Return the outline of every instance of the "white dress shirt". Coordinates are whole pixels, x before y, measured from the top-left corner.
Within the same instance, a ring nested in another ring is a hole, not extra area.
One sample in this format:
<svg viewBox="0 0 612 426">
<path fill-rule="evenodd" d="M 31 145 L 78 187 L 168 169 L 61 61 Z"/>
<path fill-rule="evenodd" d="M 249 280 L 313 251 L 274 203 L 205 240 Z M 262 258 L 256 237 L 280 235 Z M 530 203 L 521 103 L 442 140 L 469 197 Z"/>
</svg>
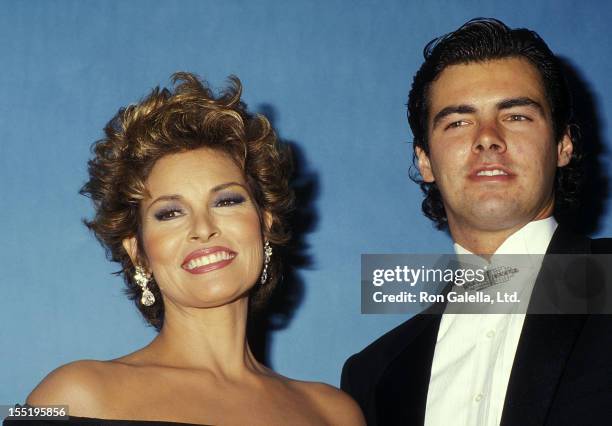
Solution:
<svg viewBox="0 0 612 426">
<path fill-rule="evenodd" d="M 524 314 L 455 314 L 445 312 L 442 316 L 437 338 L 430 379 L 426 407 L 425 424 L 429 426 L 463 425 L 470 426 L 496 426 L 500 424 L 508 383 L 525 316 Z M 513 254 L 544 255 L 557 226 L 556 221 L 551 217 L 543 220 L 531 222 L 513 234 L 500 246 L 491 259 L 500 254 Z M 533 273 L 526 278 L 526 296 L 522 303 L 527 303 L 541 262 Z M 469 254 L 471 253 L 456 243 L 454 247 L 457 254 Z"/>
</svg>

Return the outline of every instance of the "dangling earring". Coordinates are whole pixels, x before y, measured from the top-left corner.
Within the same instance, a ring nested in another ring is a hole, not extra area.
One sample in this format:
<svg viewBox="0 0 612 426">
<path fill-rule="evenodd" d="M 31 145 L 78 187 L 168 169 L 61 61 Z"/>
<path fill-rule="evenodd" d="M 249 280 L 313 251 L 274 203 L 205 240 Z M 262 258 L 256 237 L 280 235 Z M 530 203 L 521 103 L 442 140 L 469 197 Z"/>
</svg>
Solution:
<svg viewBox="0 0 612 426">
<path fill-rule="evenodd" d="M 260 281 L 262 283 L 260 284 L 265 284 L 267 280 L 268 276 L 267 273 L 272 254 L 272 248 L 270 245 L 269 241 L 266 240 L 265 244 L 264 245 L 264 265 Z"/>
<path fill-rule="evenodd" d="M 150 280 L 150 276 L 147 275 L 143 267 L 139 266 L 135 267 L 134 279 L 138 286 L 140 286 L 142 290 L 141 303 L 145 306 L 152 306 L 155 302 L 155 298 L 152 292 L 148 289 L 147 285 Z"/>
</svg>

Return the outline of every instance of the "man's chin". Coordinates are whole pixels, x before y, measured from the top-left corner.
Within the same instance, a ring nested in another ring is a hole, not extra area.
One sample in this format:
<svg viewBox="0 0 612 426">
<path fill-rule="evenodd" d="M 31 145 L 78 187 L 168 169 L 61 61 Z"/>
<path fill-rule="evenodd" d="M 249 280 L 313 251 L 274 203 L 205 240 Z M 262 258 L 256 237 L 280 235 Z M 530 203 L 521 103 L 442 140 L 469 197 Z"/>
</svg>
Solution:
<svg viewBox="0 0 612 426">
<path fill-rule="evenodd" d="M 512 208 L 514 206 L 504 206 L 504 208 L 494 209 L 484 209 L 481 211 L 475 212 L 469 217 L 465 217 L 455 223 L 459 226 L 481 231 L 488 232 L 495 232 L 513 229 L 522 227 L 530 221 L 529 217 L 523 213 Z M 449 217 L 449 223 L 453 222 Z"/>
<path fill-rule="evenodd" d="M 516 221 L 516 218 L 508 218 L 508 220 L 488 221 L 482 221 L 477 223 L 477 229 L 484 232 L 499 232 L 513 230 L 518 230 L 529 222 L 528 220 L 522 221 Z"/>
</svg>

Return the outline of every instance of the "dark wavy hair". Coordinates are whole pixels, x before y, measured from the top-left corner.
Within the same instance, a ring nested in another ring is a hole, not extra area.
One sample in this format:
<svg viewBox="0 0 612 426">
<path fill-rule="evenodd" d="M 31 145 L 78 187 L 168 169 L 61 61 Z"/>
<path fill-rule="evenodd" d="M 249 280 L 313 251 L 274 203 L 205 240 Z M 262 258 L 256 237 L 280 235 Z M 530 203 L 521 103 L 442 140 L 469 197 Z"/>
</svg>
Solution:
<svg viewBox="0 0 612 426">
<path fill-rule="evenodd" d="M 411 179 L 419 184 L 425 196 L 422 206 L 423 213 L 434 222 L 438 229 L 447 229 L 448 223 L 440 192 L 435 182 L 429 183 L 424 181 L 418 173 L 416 151 L 417 146 L 429 155 L 428 129 L 429 99 L 430 87 L 446 67 L 452 65 L 515 57 L 527 59 L 539 72 L 544 88 L 546 98 L 552 113 L 552 122 L 555 140 L 560 142 L 568 126 L 574 147 L 572 158 L 568 165 L 557 169 L 555 184 L 555 215 L 576 208 L 583 175 L 581 166 L 582 154 L 578 129 L 572 121 L 572 101 L 570 92 L 561 63 L 537 33 L 527 29 L 511 29 L 502 22 L 491 18 L 477 18 L 469 21 L 455 31 L 432 40 L 425 47 L 423 53 L 425 60 L 415 75 L 408 99 L 408 119 L 413 135 L 413 166 L 411 170 Z"/>
<path fill-rule="evenodd" d="M 160 330 L 164 319 L 164 306 L 158 285 L 153 278 L 148 286 L 157 300 L 150 308 L 139 303 L 141 290 L 133 278 L 135 266 L 121 243 L 124 239 L 136 236 L 141 248 L 140 201 L 146 197 L 145 182 L 156 161 L 165 155 L 207 147 L 225 153 L 240 167 L 258 210 L 264 236 L 275 250 L 268 269 L 268 281 L 262 286 L 258 281 L 251 293 L 251 308 L 258 308 L 264 305 L 282 274 L 282 249 L 289 243 L 288 217 L 294 206 L 294 194 L 289 185 L 292 169 L 292 161 L 288 146 L 280 143 L 270 123 L 264 116 L 250 114 L 241 99 L 242 86 L 238 77 L 230 76 L 230 86 L 216 97 L 207 84 L 191 73 L 179 72 L 172 76 L 173 90 L 156 88 L 140 102 L 121 108 L 105 127 L 105 137 L 92 145 L 93 158 L 88 162 L 89 180 L 81 189 L 81 194 L 91 197 L 95 208 L 95 218 L 84 221 L 105 249 L 109 259 L 120 264 L 128 294 L 149 324 Z M 272 222 L 268 229 L 263 224 L 262 214 L 265 210 L 271 214 Z"/>
</svg>

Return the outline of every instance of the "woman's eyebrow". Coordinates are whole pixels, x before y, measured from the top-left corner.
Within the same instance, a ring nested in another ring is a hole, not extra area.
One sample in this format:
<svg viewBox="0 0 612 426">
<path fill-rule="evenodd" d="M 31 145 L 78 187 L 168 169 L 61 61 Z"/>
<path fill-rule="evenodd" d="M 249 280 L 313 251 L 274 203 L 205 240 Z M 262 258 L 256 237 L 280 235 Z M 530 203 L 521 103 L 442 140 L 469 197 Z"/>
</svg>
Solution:
<svg viewBox="0 0 612 426">
<path fill-rule="evenodd" d="M 182 199 L 182 196 L 181 196 L 177 194 L 173 194 L 169 195 L 163 195 L 158 197 L 152 201 L 149 205 L 146 210 L 148 211 L 150 208 L 152 206 L 158 202 L 163 201 L 174 201 Z"/>
<path fill-rule="evenodd" d="M 151 206 L 161 201 L 173 201 L 180 200 L 184 197 L 178 194 L 170 194 L 168 195 L 163 195 L 156 198 L 151 202 L 147 208 L 147 212 Z M 235 181 L 223 183 L 212 188 L 210 191 L 211 192 L 215 193 L 232 186 L 238 186 L 242 188 L 248 192 L 246 187 L 242 184 Z"/>
<path fill-rule="evenodd" d="M 246 190 L 248 189 L 241 183 L 234 181 L 230 181 L 232 182 L 227 182 L 216 186 L 211 189 L 211 192 L 217 192 L 232 186 L 239 186 Z"/>
</svg>

